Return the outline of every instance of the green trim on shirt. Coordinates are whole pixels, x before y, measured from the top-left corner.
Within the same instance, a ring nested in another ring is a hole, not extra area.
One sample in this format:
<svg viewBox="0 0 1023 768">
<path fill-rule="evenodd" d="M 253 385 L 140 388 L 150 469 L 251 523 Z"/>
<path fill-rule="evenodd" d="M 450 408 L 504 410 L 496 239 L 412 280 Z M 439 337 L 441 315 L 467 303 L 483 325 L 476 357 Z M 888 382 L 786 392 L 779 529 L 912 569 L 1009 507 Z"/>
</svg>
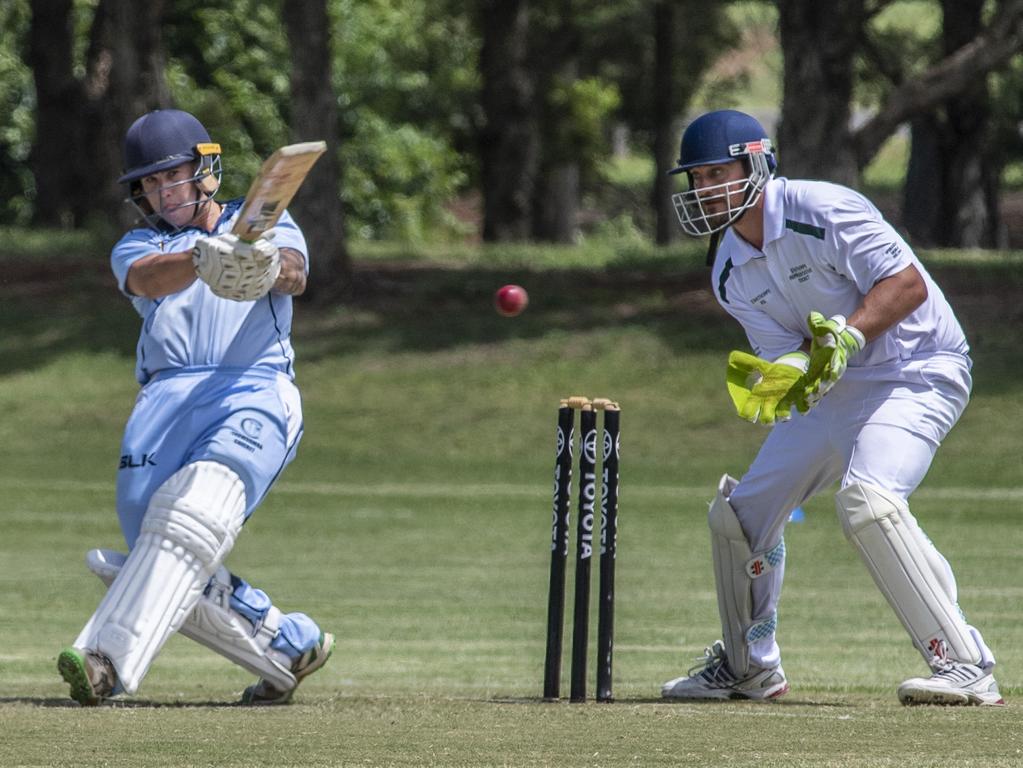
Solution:
<svg viewBox="0 0 1023 768">
<path fill-rule="evenodd" d="M 733 267 L 733 263 L 731 258 L 727 259 L 719 279 L 718 288 L 721 300 L 725 303 L 729 303 L 726 294 L 725 284 Z"/>
<path fill-rule="evenodd" d="M 799 234 L 809 235 L 823 241 L 825 238 L 825 228 L 787 219 L 786 218 L 785 223 L 786 228 L 790 229 Z"/>
</svg>

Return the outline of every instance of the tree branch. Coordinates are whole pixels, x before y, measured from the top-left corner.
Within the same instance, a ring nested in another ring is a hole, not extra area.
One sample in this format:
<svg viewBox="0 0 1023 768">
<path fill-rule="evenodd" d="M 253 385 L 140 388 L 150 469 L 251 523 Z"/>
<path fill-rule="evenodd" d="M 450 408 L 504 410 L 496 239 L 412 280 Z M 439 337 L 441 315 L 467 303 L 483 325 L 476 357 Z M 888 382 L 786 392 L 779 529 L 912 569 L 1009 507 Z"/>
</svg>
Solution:
<svg viewBox="0 0 1023 768">
<path fill-rule="evenodd" d="M 879 111 L 852 134 L 851 138 L 858 167 L 864 168 L 884 141 L 907 119 L 931 109 L 968 89 L 973 81 L 1002 65 L 1023 48 L 1023 0 L 1009 0 L 984 31 L 972 41 L 916 77 L 906 81 L 893 90 Z"/>
<path fill-rule="evenodd" d="M 878 72 L 884 78 L 897 87 L 905 81 L 905 70 L 902 59 L 889 55 L 883 50 L 876 40 L 866 33 L 866 26 L 861 42 L 861 49 L 865 58 Z"/>
</svg>

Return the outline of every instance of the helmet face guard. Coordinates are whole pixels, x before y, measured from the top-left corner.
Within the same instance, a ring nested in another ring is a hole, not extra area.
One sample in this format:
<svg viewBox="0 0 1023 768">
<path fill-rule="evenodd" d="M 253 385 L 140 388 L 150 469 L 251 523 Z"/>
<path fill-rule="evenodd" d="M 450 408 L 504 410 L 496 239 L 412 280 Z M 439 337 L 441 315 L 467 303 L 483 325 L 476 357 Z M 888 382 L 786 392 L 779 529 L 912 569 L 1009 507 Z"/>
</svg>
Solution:
<svg viewBox="0 0 1023 768">
<path fill-rule="evenodd" d="M 126 202 L 130 203 L 151 226 L 177 230 L 181 228 L 170 223 L 164 214 L 190 206 L 196 208 L 189 220 L 193 219 L 200 206 L 213 199 L 220 187 L 222 174 L 220 145 L 211 141 L 209 134 L 196 117 L 182 110 L 169 109 L 152 111 L 138 118 L 129 129 L 124 140 L 124 166 L 127 170 L 118 181 L 127 185 L 129 192 Z M 167 189 L 185 184 L 193 184 L 197 191 L 194 199 L 166 211 L 154 209 L 144 191 L 142 179 L 187 164 L 191 166 L 192 172 L 188 178 L 178 180 L 151 192 L 161 193 Z"/>
<path fill-rule="evenodd" d="M 722 230 L 733 224 L 751 207 L 757 203 L 767 182 L 773 175 L 764 152 L 751 153 L 746 159 L 747 174 L 744 178 L 697 189 L 692 187 L 692 181 L 690 176 L 690 189 L 672 196 L 672 201 L 682 227 L 687 234 L 696 237 L 709 235 Z M 707 206 L 724 203 L 724 209 L 710 211 Z"/>
<path fill-rule="evenodd" d="M 191 157 L 178 165 L 194 164 L 195 168 L 190 176 L 159 187 L 151 191 L 159 198 L 165 190 L 184 185 L 194 185 L 199 192 L 194 199 L 167 209 L 154 210 L 147 195 L 144 191 L 141 179 L 129 182 L 129 195 L 124 201 L 133 206 L 151 227 L 158 228 L 169 228 L 176 231 L 184 227 L 171 224 L 165 214 L 192 206 L 195 210 L 189 220 L 194 219 L 199 207 L 214 198 L 221 186 L 222 170 L 219 144 L 208 145 L 215 148 L 216 154 L 202 155 L 197 163 Z M 159 170 L 169 170 L 177 165 L 173 165 Z M 200 144 L 196 151 L 201 152 L 203 148 Z"/>
<path fill-rule="evenodd" d="M 704 236 L 719 232 L 736 222 L 748 209 L 757 203 L 767 182 L 773 177 L 776 165 L 773 147 L 760 123 L 750 115 L 733 110 L 721 110 L 705 114 L 693 121 L 684 132 L 678 164 L 669 174 L 687 173 L 690 189 L 672 196 L 672 200 L 683 230 L 691 236 Z M 743 161 L 746 173 L 744 178 L 713 186 L 695 188 L 690 170 L 697 167 L 730 163 L 739 160 Z"/>
</svg>

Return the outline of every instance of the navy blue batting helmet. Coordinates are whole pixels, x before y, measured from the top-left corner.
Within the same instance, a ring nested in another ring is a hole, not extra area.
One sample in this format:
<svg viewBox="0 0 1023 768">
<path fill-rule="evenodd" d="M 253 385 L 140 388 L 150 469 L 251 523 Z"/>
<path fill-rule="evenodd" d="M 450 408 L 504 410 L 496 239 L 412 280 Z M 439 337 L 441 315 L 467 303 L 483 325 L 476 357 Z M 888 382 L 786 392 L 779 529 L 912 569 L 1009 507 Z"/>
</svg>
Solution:
<svg viewBox="0 0 1023 768">
<path fill-rule="evenodd" d="M 209 170 L 215 157 L 220 155 L 220 145 L 212 142 L 207 131 L 197 118 L 185 111 L 173 109 L 152 111 L 138 118 L 128 130 L 124 142 L 123 151 L 125 172 L 119 179 L 119 183 L 131 183 L 151 174 L 172 168 L 187 162 L 203 161 L 204 170 Z"/>
<path fill-rule="evenodd" d="M 736 221 L 757 202 L 765 185 L 774 173 L 776 162 L 773 146 L 762 125 L 750 115 L 734 110 L 719 110 L 704 114 L 692 122 L 684 131 L 677 168 L 671 169 L 670 174 L 686 173 L 699 166 L 723 164 L 738 160 L 743 160 L 746 174 L 744 178 L 715 186 L 695 189 L 690 175 L 690 189 L 672 197 L 682 227 L 689 235 L 700 236 L 719 232 Z"/>
<path fill-rule="evenodd" d="M 678 174 L 697 166 L 724 163 L 761 151 L 767 158 L 770 169 L 775 170 L 775 160 L 773 146 L 760 122 L 748 114 L 734 110 L 719 110 L 704 114 L 692 122 L 683 134 L 678 165 L 668 173 Z"/>
</svg>

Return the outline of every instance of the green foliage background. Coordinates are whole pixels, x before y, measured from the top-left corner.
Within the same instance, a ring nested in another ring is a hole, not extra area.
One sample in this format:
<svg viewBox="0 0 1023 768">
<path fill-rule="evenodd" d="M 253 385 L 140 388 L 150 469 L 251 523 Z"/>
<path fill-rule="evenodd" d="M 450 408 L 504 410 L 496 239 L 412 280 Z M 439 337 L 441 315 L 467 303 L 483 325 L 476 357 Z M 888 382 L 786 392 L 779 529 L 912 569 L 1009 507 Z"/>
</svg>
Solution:
<svg viewBox="0 0 1023 768">
<path fill-rule="evenodd" d="M 354 237 L 414 240 L 429 236 L 443 237 L 459 230 L 443 206 L 467 186 L 474 169 L 471 144 L 475 121 L 476 64 L 478 41 L 464 6 L 440 0 L 366 1 L 331 0 L 335 84 L 342 127 L 342 159 L 348 172 L 341 191 Z M 263 158 L 288 140 L 288 46 L 279 15 L 279 3 L 256 0 L 177 0 L 168 3 L 162 34 L 169 56 L 166 73 L 175 106 L 196 113 L 225 151 L 224 196 L 242 195 Z M 27 163 L 34 135 L 34 85 L 25 58 L 30 13 L 27 0 L 11 0 L 0 7 L 0 224 L 26 224 L 34 205 L 33 182 Z M 83 76 L 85 48 L 97 0 L 75 0 L 74 7 L 79 76 Z"/>
<path fill-rule="evenodd" d="M 477 99 L 480 86 L 477 64 L 480 42 L 474 4 L 439 0 L 329 0 L 334 56 L 334 84 L 341 124 L 341 155 L 346 174 L 340 191 L 351 237 L 361 240 L 456 242 L 473 229 L 451 212 L 454 201 L 471 197 L 478 182 L 476 135 L 484 119 Z M 631 0 L 610 5 L 586 0 L 563 4 L 580 34 L 580 78 L 572 83 L 559 83 L 551 96 L 552 107 L 570 116 L 565 134 L 552 138 L 554 155 L 578 159 L 583 171 L 584 237 L 650 235 L 652 214 L 649 198 L 653 169 L 647 146 L 654 99 L 649 80 L 652 53 L 649 0 Z M 280 17 L 280 0 L 175 0 L 168 2 L 162 34 L 169 57 L 166 72 L 175 105 L 196 113 L 225 149 L 224 196 L 241 195 L 263 157 L 289 139 L 288 48 Z M 781 103 L 782 56 L 777 40 L 777 11 L 771 2 L 735 0 L 710 13 L 691 13 L 698 3 L 682 4 L 701 43 L 682 50 L 678 63 L 681 91 L 692 94 L 690 110 L 735 106 L 774 117 Z M 0 224 L 26 225 L 37 202 L 28 163 L 34 136 L 34 83 L 25 62 L 31 13 L 28 0 L 0 2 Z M 889 4 L 871 20 L 871 34 L 881 55 L 912 74 L 936 56 L 941 6 L 934 0 L 900 0 Z M 991 77 L 1006 184 L 1017 189 L 1023 182 L 1023 151 L 1012 115 L 1019 115 L 1023 65 L 1018 59 L 1003 73 Z M 906 135 L 893 136 L 866 171 L 866 187 L 895 194 L 901 185 L 909 149 Z M 863 57 L 857 65 L 856 110 L 874 108 L 888 86 L 875 64 Z M 84 77 L 85 51 L 98 0 L 72 0 L 77 76 Z M 537 34 L 558 36 L 559 14 L 543 4 L 534 7 Z M 612 134 L 620 126 L 628 126 L 626 155 L 613 155 Z"/>
<path fill-rule="evenodd" d="M 34 127 L 34 91 L 31 72 L 25 63 L 22 35 L 29 18 L 27 0 L 14 0 L 0 4 L 0 222 L 26 224 L 31 214 L 30 197 L 35 183 L 27 164 Z"/>
</svg>

